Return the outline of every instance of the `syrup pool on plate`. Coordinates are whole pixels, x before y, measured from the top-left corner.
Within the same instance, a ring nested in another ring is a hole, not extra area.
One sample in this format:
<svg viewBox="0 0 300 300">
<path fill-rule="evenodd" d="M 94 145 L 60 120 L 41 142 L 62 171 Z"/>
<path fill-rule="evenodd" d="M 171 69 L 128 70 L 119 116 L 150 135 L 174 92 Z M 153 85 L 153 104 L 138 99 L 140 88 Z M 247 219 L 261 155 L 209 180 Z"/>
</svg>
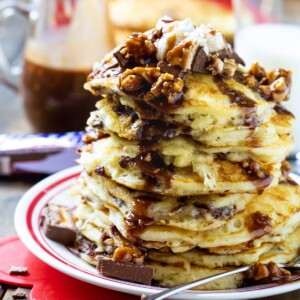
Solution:
<svg viewBox="0 0 300 300">
<path fill-rule="evenodd" d="M 293 82 L 290 100 L 284 104 L 295 116 L 296 120 L 294 128 L 294 133 L 297 150 L 300 151 L 300 54 L 300 26 L 284 24 L 261 24 L 257 25 L 254 25 L 240 29 L 236 34 L 235 39 L 235 48 L 237 52 L 245 61 L 248 67 L 255 61 L 259 61 L 262 66 L 269 70 L 276 68 L 290 69 L 293 73 Z"/>
</svg>

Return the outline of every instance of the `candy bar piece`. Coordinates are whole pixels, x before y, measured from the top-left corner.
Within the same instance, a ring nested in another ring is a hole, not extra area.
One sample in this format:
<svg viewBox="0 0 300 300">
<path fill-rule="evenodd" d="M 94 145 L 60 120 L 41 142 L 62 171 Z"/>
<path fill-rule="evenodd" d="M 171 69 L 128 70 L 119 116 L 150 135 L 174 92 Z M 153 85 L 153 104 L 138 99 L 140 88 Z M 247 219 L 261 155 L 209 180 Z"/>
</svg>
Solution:
<svg viewBox="0 0 300 300">
<path fill-rule="evenodd" d="M 152 267 L 143 265 L 138 265 L 132 262 L 116 261 L 110 258 L 108 258 L 101 256 L 97 256 L 97 268 L 98 272 L 104 276 L 139 283 L 147 285 L 151 285 L 151 281 L 154 275 L 154 271 Z"/>
<path fill-rule="evenodd" d="M 45 206 L 42 212 L 41 221 L 41 226 L 43 230 L 46 237 L 50 239 L 65 245 L 69 245 L 73 244 L 76 238 L 77 231 L 74 223 L 70 209 L 68 207 L 51 203 Z"/>
<path fill-rule="evenodd" d="M 15 299 L 27 299 L 27 297 L 26 293 L 22 292 L 17 292 L 13 294 L 12 293 L 12 298 Z"/>
<path fill-rule="evenodd" d="M 204 47 L 198 47 L 195 54 L 191 67 L 191 71 L 201 73 L 206 73 L 208 72 L 206 68 L 207 63 L 208 61 L 208 57 L 206 53 L 203 48 Z"/>
<path fill-rule="evenodd" d="M 28 272 L 28 268 L 23 266 L 11 266 L 9 270 L 9 274 L 12 275 L 26 275 Z"/>
</svg>

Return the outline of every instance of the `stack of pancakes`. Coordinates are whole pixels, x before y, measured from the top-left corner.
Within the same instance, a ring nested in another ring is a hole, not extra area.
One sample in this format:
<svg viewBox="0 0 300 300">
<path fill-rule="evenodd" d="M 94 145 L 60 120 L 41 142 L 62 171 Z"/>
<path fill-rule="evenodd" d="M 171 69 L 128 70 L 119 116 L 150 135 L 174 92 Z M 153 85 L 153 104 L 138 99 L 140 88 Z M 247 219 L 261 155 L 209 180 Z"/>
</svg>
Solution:
<svg viewBox="0 0 300 300">
<path fill-rule="evenodd" d="M 85 140 L 87 144 L 82 148 L 79 162 L 84 170 L 74 191 L 81 196 L 75 212 L 76 223 L 83 237 L 78 243 L 78 250 L 82 258 L 94 265 L 97 254 L 120 260 L 115 254 L 119 249 L 138 249 L 142 254 L 137 260 L 133 255 L 123 256 L 124 260 L 154 267 L 154 285 L 170 287 L 258 261 L 283 263 L 291 261 L 297 254 L 300 243 L 300 201 L 299 186 L 288 177 L 289 167 L 285 159 L 293 148 L 292 131 L 293 115 L 283 107 L 282 102 L 288 99 L 291 82 L 291 72 L 281 69 L 267 72 L 256 63 L 248 71 L 242 66 L 243 62 L 225 41 L 221 33 L 210 26 L 194 27 L 188 19 L 180 22 L 164 18 L 158 22 L 156 28 L 147 32 L 133 34 L 96 66 L 84 87 L 101 98 L 89 119 Z M 207 289 L 227 289 L 241 286 L 244 278 L 239 274 L 200 287 Z"/>
</svg>

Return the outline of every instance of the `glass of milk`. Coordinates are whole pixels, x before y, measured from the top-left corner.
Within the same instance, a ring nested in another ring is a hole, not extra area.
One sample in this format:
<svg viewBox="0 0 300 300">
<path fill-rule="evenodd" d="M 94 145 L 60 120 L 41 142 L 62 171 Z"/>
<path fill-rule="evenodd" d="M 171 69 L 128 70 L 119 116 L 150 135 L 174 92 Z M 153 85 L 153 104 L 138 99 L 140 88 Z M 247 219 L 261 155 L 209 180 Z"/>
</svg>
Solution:
<svg viewBox="0 0 300 300">
<path fill-rule="evenodd" d="M 258 61 L 267 71 L 276 68 L 290 69 L 293 73 L 293 81 L 290 99 L 287 103 L 283 103 L 296 117 L 294 133 L 296 148 L 300 160 L 300 0 L 232 0 L 237 22 L 237 31 L 235 35 L 234 43 L 236 51 L 245 61 L 247 66 L 250 66 L 254 61 Z"/>
</svg>

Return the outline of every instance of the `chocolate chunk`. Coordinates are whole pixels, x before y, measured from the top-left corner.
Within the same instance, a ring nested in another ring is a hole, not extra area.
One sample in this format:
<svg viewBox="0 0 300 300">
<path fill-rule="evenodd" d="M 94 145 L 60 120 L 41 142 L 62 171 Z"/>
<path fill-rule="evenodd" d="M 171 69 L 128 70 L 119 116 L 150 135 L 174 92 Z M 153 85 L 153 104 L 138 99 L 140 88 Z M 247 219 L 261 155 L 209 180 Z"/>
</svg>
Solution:
<svg viewBox="0 0 300 300">
<path fill-rule="evenodd" d="M 12 275 L 27 275 L 28 271 L 28 268 L 23 266 L 11 266 L 9 270 L 9 274 Z"/>
<path fill-rule="evenodd" d="M 13 294 L 12 293 L 12 298 L 15 299 L 27 299 L 27 297 L 26 293 L 22 292 L 17 292 Z"/>
<path fill-rule="evenodd" d="M 113 53 L 113 54 L 117 61 L 119 65 L 122 69 L 126 69 L 129 63 L 128 59 L 124 58 L 124 56 L 119 52 L 121 51 L 117 51 Z"/>
<path fill-rule="evenodd" d="M 103 176 L 105 176 L 105 168 L 102 166 L 97 166 L 95 169 L 95 173 L 98 175 Z"/>
<path fill-rule="evenodd" d="M 101 256 L 97 256 L 97 268 L 98 272 L 104 276 L 110 277 L 123 280 L 139 283 L 147 285 L 151 285 L 151 282 L 154 275 L 154 270 L 152 267 L 143 265 L 138 265 L 134 263 L 130 262 L 124 262 L 114 261 L 113 259 Z"/>
<path fill-rule="evenodd" d="M 216 153 L 215 155 L 216 159 L 220 160 L 224 161 L 222 160 L 227 160 L 227 153 L 225 153 L 219 152 L 221 153 Z"/>
<path fill-rule="evenodd" d="M 235 61 L 235 62 L 244 66 L 245 66 L 245 63 L 243 59 L 234 51 L 232 53 L 232 57 Z"/>
<path fill-rule="evenodd" d="M 172 74 L 173 76 L 183 78 L 184 76 L 183 72 L 180 67 L 169 64 L 163 61 L 159 61 L 161 62 L 158 62 L 157 67 L 159 67 L 161 71 L 161 72 L 166 73 Z"/>
<path fill-rule="evenodd" d="M 68 207 L 50 203 L 45 206 L 42 212 L 41 222 L 41 226 L 47 238 L 63 244 L 65 245 L 69 245 L 73 244 L 76 238 L 77 230 L 73 221 L 72 215 L 70 210 Z"/>
<path fill-rule="evenodd" d="M 95 257 L 101 253 L 97 252 L 97 246 L 95 243 L 80 235 L 78 235 L 74 244 L 75 245 L 67 248 L 75 255 L 80 257 L 81 254 L 87 255 L 91 259 L 95 258 Z M 103 234 L 100 239 L 103 240 L 104 236 Z M 101 235 L 101 230 L 100 233 Z"/>
<path fill-rule="evenodd" d="M 217 53 L 222 60 L 226 58 L 232 58 L 236 61 L 235 62 L 244 66 L 245 66 L 245 62 L 243 60 L 234 50 L 231 45 L 227 43 L 227 48 L 224 49 Z"/>
<path fill-rule="evenodd" d="M 211 209 L 211 213 L 214 218 L 222 220 L 225 220 L 231 217 L 234 211 L 236 210 L 236 206 L 234 205 L 230 205 L 226 206 L 217 208 Z"/>
<path fill-rule="evenodd" d="M 208 59 L 208 57 L 206 53 L 203 48 L 204 47 L 198 47 L 198 49 L 197 49 L 191 66 L 191 70 L 192 72 L 203 73 L 208 73 L 206 66 Z"/>
<path fill-rule="evenodd" d="M 134 158 L 133 158 L 126 156 L 121 156 L 119 160 L 119 165 L 123 168 L 127 168 L 128 166 L 129 165 L 133 165 L 134 163 Z"/>
</svg>

